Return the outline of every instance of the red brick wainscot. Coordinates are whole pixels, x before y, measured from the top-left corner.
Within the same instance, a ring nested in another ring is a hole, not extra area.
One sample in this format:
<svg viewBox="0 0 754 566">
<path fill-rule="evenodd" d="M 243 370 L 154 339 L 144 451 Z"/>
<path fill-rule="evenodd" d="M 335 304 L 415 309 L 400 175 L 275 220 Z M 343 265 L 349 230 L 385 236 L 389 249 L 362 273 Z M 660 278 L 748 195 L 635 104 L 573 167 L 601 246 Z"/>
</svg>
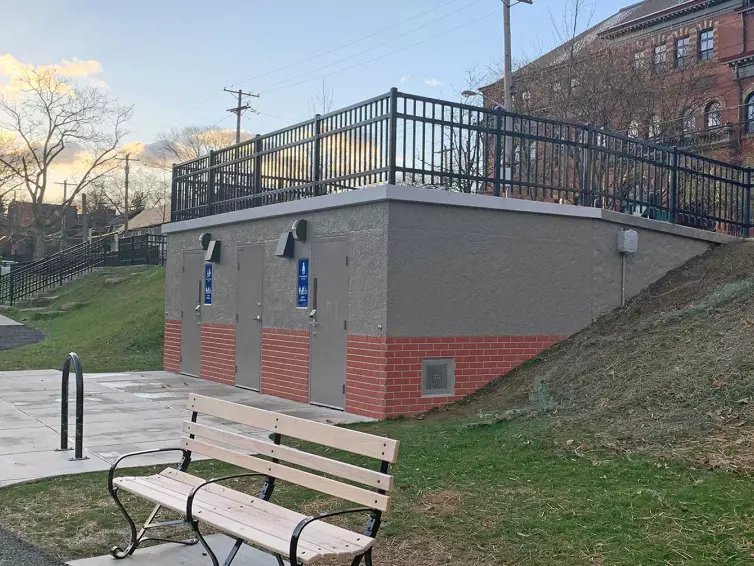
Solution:
<svg viewBox="0 0 754 566">
<path fill-rule="evenodd" d="M 293 330 L 269 328 L 263 328 L 262 333 L 261 380 L 261 392 L 267 394 L 305 403 L 309 401 L 309 354 L 310 350 L 309 335 L 308 330 Z"/>
<path fill-rule="evenodd" d="M 381 338 L 349 337 L 347 393 L 351 393 L 346 410 L 374 417 L 386 417 L 415 414 L 463 398 L 562 340 L 563 336 L 537 335 L 533 336 L 455 337 L 395 337 Z M 454 389 L 452 395 L 422 396 L 422 361 L 428 359 L 444 359 L 453 358 L 454 370 Z M 384 368 L 379 362 L 384 358 Z"/>
<path fill-rule="evenodd" d="M 169 372 L 180 373 L 181 341 L 181 320 L 166 320 L 164 324 L 164 342 L 163 369 Z"/>
<path fill-rule="evenodd" d="M 201 329 L 201 367 L 200 378 L 231 385 L 235 384 L 235 326 L 230 324 L 208 323 L 203 323 Z"/>
</svg>

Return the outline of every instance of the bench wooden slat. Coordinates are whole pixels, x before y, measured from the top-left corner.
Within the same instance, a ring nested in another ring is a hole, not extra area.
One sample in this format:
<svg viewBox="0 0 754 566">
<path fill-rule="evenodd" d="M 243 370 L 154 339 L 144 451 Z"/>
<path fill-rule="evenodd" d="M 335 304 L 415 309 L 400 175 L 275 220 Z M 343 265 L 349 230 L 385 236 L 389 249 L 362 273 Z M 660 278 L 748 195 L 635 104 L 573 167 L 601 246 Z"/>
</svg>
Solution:
<svg viewBox="0 0 754 566">
<path fill-rule="evenodd" d="M 195 504 L 200 503 L 199 509 L 204 512 L 205 508 L 246 525 L 250 525 L 278 538 L 289 541 L 294 527 L 305 516 L 301 515 L 297 517 L 283 516 L 278 512 L 284 508 L 271 504 L 263 508 L 261 499 L 250 497 L 246 500 L 238 501 L 227 496 L 234 490 L 226 487 L 224 491 L 211 489 L 207 486 L 198 492 Z M 306 542 L 311 551 L 321 551 L 323 548 L 329 552 L 337 552 L 354 543 L 357 536 L 349 531 L 343 531 L 352 535 L 343 537 L 333 536 L 328 532 L 314 530 L 308 535 L 316 540 L 316 544 Z M 180 480 L 161 474 L 144 479 L 149 485 L 172 493 L 185 501 L 192 486 L 184 483 Z M 196 518 L 202 518 L 199 513 Z"/>
<path fill-rule="evenodd" d="M 297 524 L 305 515 L 288 509 L 231 488 L 222 484 L 208 484 L 202 489 L 229 499 L 246 507 L 245 508 L 260 512 L 265 520 L 279 525 L 289 530 L 291 525 Z M 354 532 L 323 521 L 317 521 L 309 525 L 306 530 L 313 539 L 319 541 L 332 541 L 324 543 L 336 549 L 346 544 L 355 545 L 364 544 L 373 540 L 360 533 Z M 169 467 L 160 474 L 161 479 L 169 479 L 187 484 L 193 487 L 202 483 L 203 479 Z"/>
<path fill-rule="evenodd" d="M 385 438 L 374 435 L 268 411 L 213 398 L 191 393 L 188 400 L 187 407 L 190 411 L 194 411 L 291 437 L 385 461 L 396 463 L 399 441 Z"/>
<path fill-rule="evenodd" d="M 230 493 L 245 496 L 239 492 L 225 488 L 225 494 L 201 490 L 197 495 L 195 501 L 196 518 L 231 535 L 239 537 L 253 544 L 287 557 L 291 534 L 298 521 L 305 516 L 294 513 L 292 517 L 289 510 L 257 499 L 257 503 L 267 504 L 268 508 L 264 510 L 248 505 L 248 501 L 239 502 L 229 497 Z M 321 557 L 352 557 L 372 546 L 374 540 L 333 525 L 318 522 L 308 527 L 301 538 L 298 556 L 300 562 L 308 564 Z M 184 513 L 186 499 L 192 486 L 170 477 L 157 476 L 116 478 L 115 483 L 118 487 L 144 497 L 180 513 Z M 286 511 L 273 522 L 269 520 L 278 511 Z M 325 528 L 340 534 L 323 536 Z"/>
<path fill-rule="evenodd" d="M 366 485 L 389 492 L 393 490 L 393 477 L 379 472 L 298 450 L 294 448 L 280 445 L 202 424 L 185 421 L 183 428 L 184 432 L 206 439 L 251 451 L 288 462 Z"/>
<path fill-rule="evenodd" d="M 216 459 L 293 483 L 368 507 L 382 511 L 387 511 L 389 507 L 389 497 L 369 490 L 340 482 L 304 471 L 267 461 L 260 458 L 237 452 L 229 449 L 192 439 L 183 438 L 181 444 L 182 448 Z"/>
</svg>

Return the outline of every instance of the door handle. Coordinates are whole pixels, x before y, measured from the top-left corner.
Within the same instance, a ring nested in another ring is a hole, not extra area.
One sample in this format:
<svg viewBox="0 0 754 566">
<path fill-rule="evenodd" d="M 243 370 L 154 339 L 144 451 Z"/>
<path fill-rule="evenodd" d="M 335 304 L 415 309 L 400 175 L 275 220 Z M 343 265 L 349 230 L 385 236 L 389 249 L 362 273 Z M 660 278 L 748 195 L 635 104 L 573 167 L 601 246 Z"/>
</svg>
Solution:
<svg viewBox="0 0 754 566">
<path fill-rule="evenodd" d="M 262 320 L 261 316 L 259 315 L 257 315 L 254 320 L 259 321 L 257 322 L 261 322 Z"/>
<path fill-rule="evenodd" d="M 201 314 L 201 304 L 199 304 L 195 307 L 194 312 L 194 313 L 197 317 L 198 316 Z"/>
</svg>

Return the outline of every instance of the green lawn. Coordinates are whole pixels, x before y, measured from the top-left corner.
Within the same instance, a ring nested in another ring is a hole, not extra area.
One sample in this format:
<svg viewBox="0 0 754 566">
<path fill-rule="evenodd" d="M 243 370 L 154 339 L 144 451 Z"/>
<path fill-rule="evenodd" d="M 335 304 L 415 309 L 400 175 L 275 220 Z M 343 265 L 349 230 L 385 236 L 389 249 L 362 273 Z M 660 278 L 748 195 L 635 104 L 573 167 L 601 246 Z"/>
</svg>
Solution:
<svg viewBox="0 0 754 566">
<path fill-rule="evenodd" d="M 360 425 L 359 429 L 400 439 L 401 445 L 393 503 L 377 542 L 375 563 L 385 565 L 459 565 L 472 564 L 582 565 L 586 564 L 667 565 L 751 564 L 754 547 L 754 492 L 750 478 L 726 472 L 697 470 L 673 463 L 590 452 L 583 444 L 587 437 L 560 430 L 552 416 L 468 429 L 460 420 L 406 420 Z M 1 523 L 65 559 L 106 553 L 110 545 L 122 542 L 128 530 L 105 491 L 105 472 L 46 480 L 0 489 Z M 274 500 L 309 513 L 335 507 L 331 501 L 281 483 Z M 213 462 L 198 462 L 190 470 L 199 476 L 214 477 L 232 472 L 233 468 Z M 256 487 L 236 482 L 234 487 L 254 491 Z M 148 510 L 143 502 L 134 501 L 142 514 Z"/>
<path fill-rule="evenodd" d="M 49 290 L 47 295 L 59 296 L 45 311 L 59 311 L 61 306 L 76 302 L 71 312 L 57 313 L 55 317 L 43 319 L 44 313 L 23 312 L 18 308 L 3 313 L 43 331 L 47 337 L 43 342 L 29 346 L 0 352 L 0 370 L 60 368 L 68 351 L 74 351 L 79 354 L 85 372 L 144 370 L 157 370 L 162 368 L 164 305 L 164 267 L 131 267 L 111 268 L 91 274 L 67 285 Z M 126 278 L 116 285 L 105 285 L 105 279 Z"/>
</svg>

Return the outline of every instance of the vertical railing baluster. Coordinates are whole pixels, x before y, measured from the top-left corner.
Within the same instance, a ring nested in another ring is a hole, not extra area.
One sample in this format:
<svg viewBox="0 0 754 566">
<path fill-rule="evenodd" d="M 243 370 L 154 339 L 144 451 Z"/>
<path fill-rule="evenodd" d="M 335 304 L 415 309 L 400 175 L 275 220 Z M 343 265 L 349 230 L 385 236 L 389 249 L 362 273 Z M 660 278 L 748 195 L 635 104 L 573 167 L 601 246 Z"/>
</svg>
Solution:
<svg viewBox="0 0 754 566">
<path fill-rule="evenodd" d="M 393 87 L 390 91 L 390 99 L 388 135 L 388 182 L 391 186 L 396 184 L 397 174 L 397 114 L 398 92 L 397 88 Z"/>
</svg>

